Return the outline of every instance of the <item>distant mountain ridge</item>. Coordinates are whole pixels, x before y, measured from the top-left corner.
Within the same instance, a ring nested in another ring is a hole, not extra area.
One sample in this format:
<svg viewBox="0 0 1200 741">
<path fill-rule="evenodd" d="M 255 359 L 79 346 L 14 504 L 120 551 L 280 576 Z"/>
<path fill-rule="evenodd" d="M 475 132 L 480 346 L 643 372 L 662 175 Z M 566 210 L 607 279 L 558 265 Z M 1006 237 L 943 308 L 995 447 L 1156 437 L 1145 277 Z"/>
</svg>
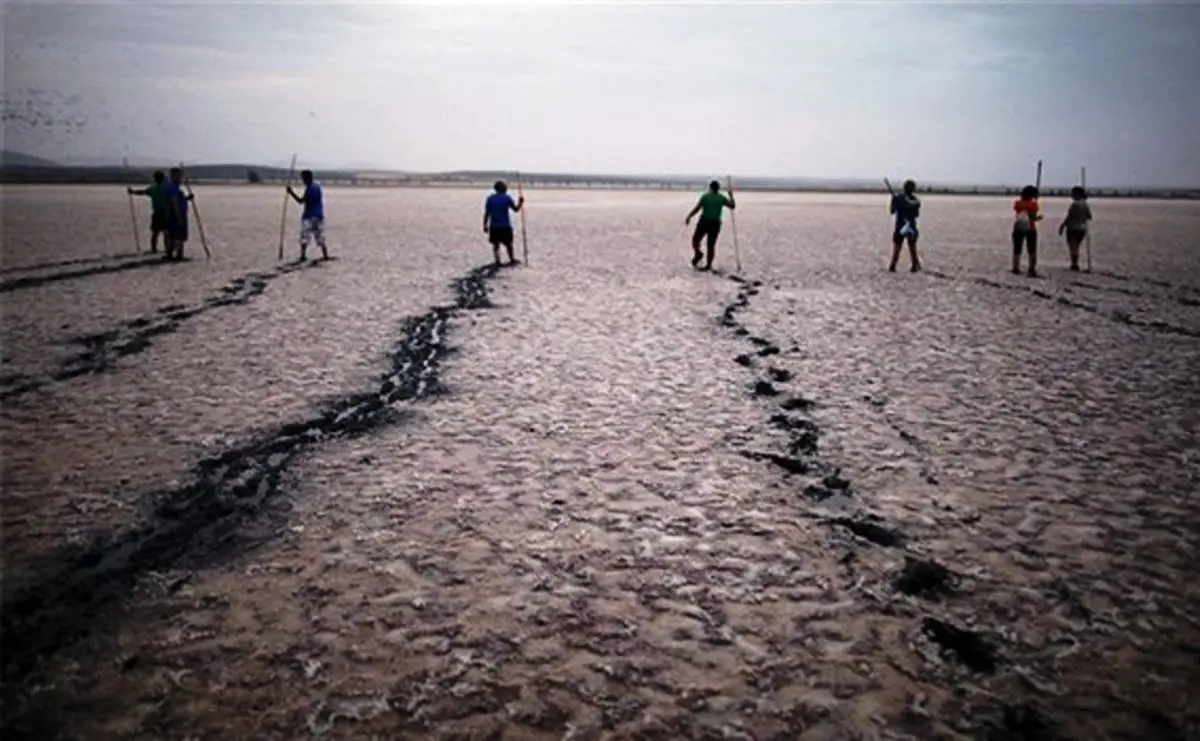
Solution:
<svg viewBox="0 0 1200 741">
<path fill-rule="evenodd" d="M 20 167 L 60 167 L 59 163 L 43 158 L 14 151 L 4 149 L 0 151 L 0 166 L 7 167 L 13 166 Z"/>
</svg>

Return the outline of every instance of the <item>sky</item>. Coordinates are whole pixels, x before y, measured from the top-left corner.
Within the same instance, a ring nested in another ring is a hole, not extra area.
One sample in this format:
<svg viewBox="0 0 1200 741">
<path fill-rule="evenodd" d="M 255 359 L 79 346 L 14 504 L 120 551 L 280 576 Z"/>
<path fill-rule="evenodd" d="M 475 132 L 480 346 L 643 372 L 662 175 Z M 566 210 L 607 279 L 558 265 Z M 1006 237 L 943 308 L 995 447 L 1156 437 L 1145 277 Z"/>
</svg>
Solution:
<svg viewBox="0 0 1200 741">
<path fill-rule="evenodd" d="M 286 164 L 295 152 L 301 162 L 428 171 L 487 169 L 564 172 L 853 178 L 910 177 L 929 183 L 1018 184 L 1032 180 L 1037 159 L 1045 160 L 1045 184 L 1071 184 L 1087 165 L 1089 185 L 1200 186 L 1200 4 L 1137 1 L 1016 4 L 924 2 L 435 2 L 113 2 L 5 2 L 3 20 L 5 148 L 61 160 L 84 158 Z"/>
</svg>

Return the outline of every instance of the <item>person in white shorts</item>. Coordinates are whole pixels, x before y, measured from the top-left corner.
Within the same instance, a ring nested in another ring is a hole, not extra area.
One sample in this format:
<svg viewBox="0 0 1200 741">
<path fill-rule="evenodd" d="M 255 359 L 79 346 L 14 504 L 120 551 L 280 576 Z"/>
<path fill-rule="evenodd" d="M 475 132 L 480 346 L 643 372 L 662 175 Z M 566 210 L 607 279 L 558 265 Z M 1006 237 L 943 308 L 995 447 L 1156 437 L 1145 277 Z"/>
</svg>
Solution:
<svg viewBox="0 0 1200 741">
<path fill-rule="evenodd" d="M 289 185 L 287 193 L 298 203 L 303 204 L 303 210 L 301 218 L 300 245 L 300 261 L 305 260 L 308 246 L 311 241 L 315 241 L 321 250 L 323 259 L 328 259 L 328 255 L 324 225 L 323 192 L 322 187 L 313 181 L 313 175 L 312 170 L 302 170 L 301 179 L 305 186 L 303 194 L 298 196 Z"/>
</svg>

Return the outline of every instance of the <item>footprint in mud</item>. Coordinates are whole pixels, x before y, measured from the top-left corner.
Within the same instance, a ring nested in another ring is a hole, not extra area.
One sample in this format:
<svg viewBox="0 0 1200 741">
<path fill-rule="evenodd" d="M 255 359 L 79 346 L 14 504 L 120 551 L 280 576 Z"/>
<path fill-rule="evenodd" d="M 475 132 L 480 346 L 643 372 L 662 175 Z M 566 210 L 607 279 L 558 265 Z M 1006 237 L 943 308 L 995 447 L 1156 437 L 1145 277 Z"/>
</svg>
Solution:
<svg viewBox="0 0 1200 741">
<path fill-rule="evenodd" d="M 781 407 L 786 411 L 805 411 L 810 410 L 815 407 L 815 402 L 805 398 L 796 396 L 788 399 L 781 403 Z"/>
<path fill-rule="evenodd" d="M 883 547 L 896 547 L 902 545 L 905 539 L 902 533 L 864 519 L 842 518 L 837 518 L 830 521 L 831 523 L 845 528 L 855 535 Z"/>
<path fill-rule="evenodd" d="M 819 495 L 822 500 L 834 496 L 848 497 L 852 495 L 852 486 L 850 481 L 840 476 L 840 469 L 823 477 L 819 484 L 811 484 L 806 489 L 806 494 L 813 496 Z"/>
<path fill-rule="evenodd" d="M 772 397 L 778 395 L 778 390 L 769 382 L 760 380 L 755 383 L 753 391 L 755 396 L 770 396 Z"/>
<path fill-rule="evenodd" d="M 996 650 L 979 632 L 961 628 L 936 618 L 926 617 L 922 622 L 922 632 L 931 640 L 943 649 L 956 657 L 959 661 L 972 670 L 983 673 L 991 673 L 995 671 L 998 661 Z"/>
<path fill-rule="evenodd" d="M 741 455 L 754 460 L 766 460 L 783 469 L 790 474 L 806 474 L 812 471 L 812 464 L 805 459 L 773 453 L 766 453 L 754 451 L 741 451 Z"/>
<path fill-rule="evenodd" d="M 957 576 L 946 567 L 934 561 L 918 559 L 906 556 L 904 567 L 893 581 L 893 587 L 902 593 L 935 601 L 952 594 L 958 581 Z"/>
</svg>

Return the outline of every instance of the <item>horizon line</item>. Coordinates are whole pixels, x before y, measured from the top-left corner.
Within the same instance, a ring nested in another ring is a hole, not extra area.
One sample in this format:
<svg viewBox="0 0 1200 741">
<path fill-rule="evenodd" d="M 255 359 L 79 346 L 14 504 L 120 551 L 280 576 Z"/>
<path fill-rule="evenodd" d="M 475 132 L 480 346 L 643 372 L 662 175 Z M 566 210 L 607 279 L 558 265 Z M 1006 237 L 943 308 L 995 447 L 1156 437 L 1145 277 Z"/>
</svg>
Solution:
<svg viewBox="0 0 1200 741">
<path fill-rule="evenodd" d="M 669 182 L 703 182 L 715 179 L 725 185 L 731 174 L 719 176 L 692 173 L 612 172 L 556 170 L 523 170 L 512 168 L 461 168 L 433 170 L 411 170 L 388 166 L 328 167 L 327 168 L 298 165 L 296 169 L 316 169 L 335 174 L 373 173 L 419 177 L 433 177 L 460 174 L 515 175 L 637 180 L 657 179 Z M 116 160 L 108 164 L 67 164 L 46 157 L 5 149 L 3 153 L 18 155 L 44 161 L 51 164 L 0 163 L 2 169 L 71 169 L 100 170 L 134 168 L 170 168 L 183 162 L 187 169 L 230 167 L 287 170 L 287 166 L 237 160 L 188 163 L 184 160 L 161 158 L 145 158 L 129 164 Z M 859 176 L 762 175 L 742 174 L 732 180 L 759 181 L 845 183 L 883 183 L 885 176 L 875 178 Z M 1200 191 L 1200 184 L 1186 185 L 1160 185 L 1092 184 L 1089 189 L 1144 191 Z M 1006 188 L 1015 186 L 1000 182 L 972 182 L 941 180 L 918 181 L 920 188 L 942 187 L 953 188 Z M 1061 188 L 1079 185 L 1077 178 L 1068 184 L 1043 183 L 1043 187 Z M 897 178 L 897 185 L 906 178 Z"/>
</svg>

